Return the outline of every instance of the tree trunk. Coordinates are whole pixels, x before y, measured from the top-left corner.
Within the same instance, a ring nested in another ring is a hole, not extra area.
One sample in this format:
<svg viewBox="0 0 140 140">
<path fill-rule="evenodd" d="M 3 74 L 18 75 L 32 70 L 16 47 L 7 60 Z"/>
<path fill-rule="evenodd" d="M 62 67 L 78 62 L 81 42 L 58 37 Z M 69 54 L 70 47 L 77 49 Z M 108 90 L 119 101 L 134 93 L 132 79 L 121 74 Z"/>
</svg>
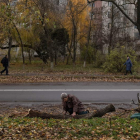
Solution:
<svg viewBox="0 0 140 140">
<path fill-rule="evenodd" d="M 136 27 L 138 28 L 139 34 L 140 36 L 140 26 Z"/>
<path fill-rule="evenodd" d="M 91 32 L 92 27 L 91 27 L 93 16 L 93 2 L 92 4 L 92 10 L 90 20 L 89 29 L 87 39 L 86 52 L 85 54 L 83 67 L 86 67 L 86 61 L 88 52 L 88 48 L 90 40 Z"/>
<path fill-rule="evenodd" d="M 66 65 L 70 64 L 69 63 L 69 60 L 70 54 L 68 54 L 67 59 Z"/>
<path fill-rule="evenodd" d="M 29 62 L 31 65 L 31 51 L 30 48 L 28 54 L 29 52 Z"/>
<path fill-rule="evenodd" d="M 55 65 L 57 65 L 57 52 L 55 50 Z"/>
<path fill-rule="evenodd" d="M 49 68 L 53 69 L 54 68 L 54 64 L 52 60 L 51 65 L 51 67 Z"/>
<path fill-rule="evenodd" d="M 53 54 L 51 49 L 50 56 L 51 67 L 49 68 L 53 69 L 54 67 L 53 58 Z"/>
<path fill-rule="evenodd" d="M 50 36 L 48 36 L 48 45 L 47 46 L 51 47 L 49 48 L 50 56 L 51 67 L 49 68 L 53 69 L 54 67 L 54 62 L 53 64 L 54 58 L 54 54 L 55 56 L 52 46 L 53 48 L 53 43 Z"/>
<path fill-rule="evenodd" d="M 139 36 L 140 34 L 140 0 L 138 0 L 137 5 L 137 28 L 139 32 Z"/>
<path fill-rule="evenodd" d="M 70 48 L 68 47 L 68 43 L 67 45 L 67 49 L 69 53 L 67 57 L 67 60 L 66 65 L 70 64 L 69 63 L 69 61 L 70 55 L 73 60 L 71 53 L 72 44 L 72 40 L 71 39 Z"/>
<path fill-rule="evenodd" d="M 82 115 L 77 115 L 73 118 L 78 119 L 84 118 L 89 119 L 90 119 L 94 117 L 101 117 L 106 114 L 106 113 L 115 111 L 115 107 L 111 104 L 105 107 L 105 108 L 94 111 L 94 112 Z M 54 115 L 46 113 L 45 113 L 39 111 L 33 110 L 29 110 L 29 113 L 25 116 L 28 117 L 39 117 L 45 119 L 51 119 L 49 118 L 58 119 L 69 119 L 73 117 L 69 115 Z"/>
<path fill-rule="evenodd" d="M 11 53 L 12 41 L 12 37 L 10 35 L 9 39 L 9 43 L 8 46 L 9 44 L 8 55 L 8 59 L 10 63 L 11 57 Z"/>
<path fill-rule="evenodd" d="M 73 44 L 73 64 L 75 64 L 76 58 L 76 38 L 77 34 L 76 27 L 77 26 L 73 25 L 74 27 L 74 31 Z"/>
<path fill-rule="evenodd" d="M 83 68 L 84 67 L 85 69 L 86 65 L 86 60 L 84 60 Z"/>
<path fill-rule="evenodd" d="M 114 21 L 114 5 L 112 5 L 111 10 L 111 27 L 110 31 L 109 40 L 108 53 L 110 56 L 110 52 L 112 48 L 112 41 L 113 35 Z"/>
<path fill-rule="evenodd" d="M 24 47 L 20 33 L 17 27 L 13 21 L 12 22 L 16 30 L 20 41 L 22 52 L 23 64 L 25 64 L 25 60 L 23 50 L 24 52 L 23 47 Z"/>
</svg>

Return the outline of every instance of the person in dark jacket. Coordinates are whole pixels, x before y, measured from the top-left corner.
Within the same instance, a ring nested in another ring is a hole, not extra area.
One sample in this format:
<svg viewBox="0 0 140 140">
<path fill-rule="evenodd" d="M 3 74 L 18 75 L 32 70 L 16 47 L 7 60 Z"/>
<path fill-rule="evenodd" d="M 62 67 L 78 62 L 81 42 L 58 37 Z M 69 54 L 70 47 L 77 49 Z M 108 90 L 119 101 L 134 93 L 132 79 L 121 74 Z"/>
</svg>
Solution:
<svg viewBox="0 0 140 140">
<path fill-rule="evenodd" d="M 6 54 L 5 56 L 1 61 L 2 65 L 3 63 L 4 70 L 1 71 L 1 76 L 3 72 L 6 71 L 6 75 L 10 75 L 8 73 L 8 68 L 9 62 Z"/>
<path fill-rule="evenodd" d="M 64 113 L 65 116 L 68 111 L 69 113 L 69 114 L 73 116 L 73 117 L 77 115 L 81 115 L 89 113 L 88 109 L 86 112 L 84 106 L 81 102 L 80 100 L 79 102 L 79 99 L 73 95 L 68 94 L 66 93 L 62 93 L 61 96 L 62 102 Z"/>
<path fill-rule="evenodd" d="M 132 63 L 129 57 L 127 55 L 127 61 L 123 64 L 126 65 L 126 74 L 125 74 L 126 76 L 129 70 L 132 76 L 132 70 L 131 72 L 132 64 Z"/>
</svg>

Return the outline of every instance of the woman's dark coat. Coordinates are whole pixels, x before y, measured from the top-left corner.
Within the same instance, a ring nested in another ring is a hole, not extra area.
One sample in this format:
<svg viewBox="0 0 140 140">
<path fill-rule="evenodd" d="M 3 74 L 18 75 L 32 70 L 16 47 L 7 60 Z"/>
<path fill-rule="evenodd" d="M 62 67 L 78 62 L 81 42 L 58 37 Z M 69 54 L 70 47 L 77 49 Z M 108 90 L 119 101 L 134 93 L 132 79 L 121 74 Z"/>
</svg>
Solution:
<svg viewBox="0 0 140 140">
<path fill-rule="evenodd" d="M 85 110 L 84 107 L 84 106 L 81 102 L 80 100 L 79 102 L 79 99 L 73 95 L 68 94 L 68 101 L 66 102 L 63 101 L 62 104 L 63 102 L 63 110 L 67 111 L 67 108 L 72 108 L 73 110 L 73 112 L 79 113 Z"/>
<path fill-rule="evenodd" d="M 128 58 L 124 65 L 126 65 L 126 70 L 129 71 L 131 70 L 132 64 L 131 60 L 129 59 Z"/>
</svg>

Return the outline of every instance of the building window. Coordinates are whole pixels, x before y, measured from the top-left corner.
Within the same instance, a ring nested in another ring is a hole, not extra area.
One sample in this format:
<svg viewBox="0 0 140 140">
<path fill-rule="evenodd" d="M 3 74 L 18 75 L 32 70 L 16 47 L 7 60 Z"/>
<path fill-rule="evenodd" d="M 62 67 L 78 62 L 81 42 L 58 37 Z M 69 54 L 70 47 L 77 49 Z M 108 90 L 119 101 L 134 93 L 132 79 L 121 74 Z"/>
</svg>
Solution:
<svg viewBox="0 0 140 140">
<path fill-rule="evenodd" d="M 134 26 L 135 29 L 137 29 L 137 26 Z"/>
<path fill-rule="evenodd" d="M 123 0 L 123 4 L 126 4 L 126 0 Z"/>
<path fill-rule="evenodd" d="M 93 7 L 91 6 L 95 7 L 95 2 L 94 4 L 93 2 L 88 5 L 91 7 Z"/>
<path fill-rule="evenodd" d="M 140 36 L 138 32 L 135 32 L 134 34 L 136 39 L 140 39 Z"/>
<path fill-rule="evenodd" d="M 111 18 L 111 12 L 108 12 L 108 18 Z"/>
<path fill-rule="evenodd" d="M 108 29 L 112 28 L 111 27 L 111 23 L 108 23 Z"/>
<path fill-rule="evenodd" d="M 108 6 L 112 7 L 110 6 L 112 6 L 112 2 L 108 2 Z"/>
<path fill-rule="evenodd" d="M 95 16 L 93 12 L 89 13 L 89 15 L 91 20 L 95 18 Z"/>
<path fill-rule="evenodd" d="M 92 16 L 92 19 L 95 19 L 96 18 L 94 13 Z"/>
<path fill-rule="evenodd" d="M 59 0 L 57 0 L 56 3 L 58 6 L 59 4 Z"/>
</svg>

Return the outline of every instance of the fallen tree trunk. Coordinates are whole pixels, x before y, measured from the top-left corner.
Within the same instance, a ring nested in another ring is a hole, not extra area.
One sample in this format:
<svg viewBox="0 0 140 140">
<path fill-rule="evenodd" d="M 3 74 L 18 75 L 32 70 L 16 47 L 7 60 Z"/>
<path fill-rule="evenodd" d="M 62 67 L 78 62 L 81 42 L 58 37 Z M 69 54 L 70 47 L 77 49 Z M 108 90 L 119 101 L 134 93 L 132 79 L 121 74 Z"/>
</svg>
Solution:
<svg viewBox="0 0 140 140">
<path fill-rule="evenodd" d="M 82 118 L 89 119 L 90 119 L 94 117 L 101 117 L 106 114 L 106 113 L 115 111 L 115 107 L 111 104 L 105 107 L 105 108 L 94 111 L 94 112 L 82 115 L 77 115 L 73 118 L 78 119 Z M 29 110 L 28 116 L 27 114 L 26 117 L 37 117 L 45 119 L 51 119 L 49 118 L 58 119 L 68 119 L 73 117 L 69 115 L 56 115 L 45 113 L 39 111 L 33 110 Z"/>
</svg>

